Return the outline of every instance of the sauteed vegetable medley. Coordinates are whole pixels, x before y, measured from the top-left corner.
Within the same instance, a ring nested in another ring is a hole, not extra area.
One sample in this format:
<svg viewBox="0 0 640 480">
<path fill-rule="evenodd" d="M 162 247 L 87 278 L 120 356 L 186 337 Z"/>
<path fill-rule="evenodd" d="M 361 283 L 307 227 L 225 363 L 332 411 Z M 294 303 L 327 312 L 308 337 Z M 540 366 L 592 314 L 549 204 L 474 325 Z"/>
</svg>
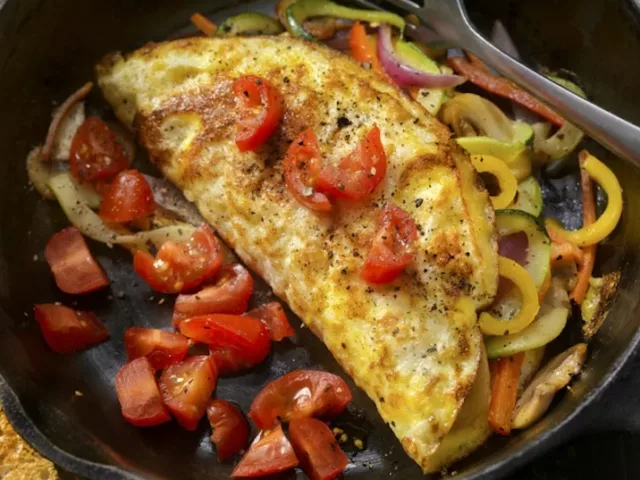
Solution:
<svg viewBox="0 0 640 480">
<path fill-rule="evenodd" d="M 232 477 L 253 477 L 272 474 L 300 466 L 311 479 L 331 479 L 343 472 L 350 461 L 340 448 L 342 432 L 327 426 L 353 399 L 348 386 L 339 376 L 321 371 L 295 370 L 264 386 L 246 414 L 260 431 L 250 444 L 251 425 L 238 406 L 213 396 L 218 376 L 237 374 L 268 360 L 273 342 L 285 342 L 295 334 L 279 301 L 248 308 L 255 284 L 251 274 L 216 236 L 197 210 L 168 180 L 143 174 L 134 167 L 136 149 L 132 134 L 117 123 L 86 115 L 84 102 L 94 85 L 90 82 L 71 95 L 55 112 L 45 142 L 31 151 L 26 161 L 30 180 L 41 196 L 59 203 L 72 225 L 55 234 L 46 245 L 45 256 L 59 290 L 76 296 L 109 287 L 109 278 L 91 253 L 85 238 L 126 248 L 133 254 L 132 267 L 154 291 L 176 295 L 172 320 L 167 319 L 167 330 L 131 327 L 124 338 L 128 360 L 114 380 L 124 419 L 137 427 L 149 427 L 174 420 L 186 430 L 195 430 L 205 414 L 213 430 L 211 437 L 220 461 L 231 461 L 242 452 Z M 264 35 L 298 37 L 309 42 L 321 42 L 355 60 L 380 81 L 448 126 L 487 188 L 495 214 L 499 280 L 494 301 L 477 316 L 489 362 L 488 431 L 505 436 L 538 422 L 548 409 L 555 394 L 566 387 L 581 370 L 587 355 L 587 344 L 607 316 L 607 306 L 616 289 L 620 273 L 595 276 L 597 248 L 616 228 L 623 210 L 623 193 L 614 173 L 602 162 L 580 146 L 584 136 L 576 127 L 470 53 L 411 42 L 404 34 L 406 23 L 418 21 L 391 13 L 350 8 L 325 0 L 279 0 L 274 17 L 255 12 L 242 13 L 216 25 L 198 12 L 190 19 L 202 36 L 215 37 Z M 293 140 L 281 160 L 285 189 L 302 207 L 323 216 L 370 197 L 387 180 L 389 148 L 378 125 L 371 125 L 356 148 L 334 164 L 324 161 L 317 133 L 308 128 Z M 375 231 L 363 255 L 359 277 L 373 288 L 397 282 L 416 260 L 416 243 L 422 229 L 407 210 L 390 202 L 379 209 Z M 250 155 L 267 143 L 281 125 L 286 114 L 282 91 L 268 79 L 250 74 L 236 79 L 230 89 L 235 110 L 235 148 Z M 35 304 L 35 317 L 51 350 L 68 354 L 107 340 L 110 333 L 95 314 L 59 304 Z M 550 164 L 575 160 L 580 173 L 582 226 L 574 231 L 545 215 L 545 200 L 539 179 Z M 583 341 L 550 358 L 545 352 L 569 324 L 582 323 Z M 587 95 L 574 80 L 546 72 L 549 78 L 582 97 Z M 513 50 L 503 26 L 496 22 L 496 41 Z M 606 207 L 596 205 L 596 186 L 606 194 Z M 189 354 L 196 344 L 207 345 L 208 354 Z"/>
</svg>

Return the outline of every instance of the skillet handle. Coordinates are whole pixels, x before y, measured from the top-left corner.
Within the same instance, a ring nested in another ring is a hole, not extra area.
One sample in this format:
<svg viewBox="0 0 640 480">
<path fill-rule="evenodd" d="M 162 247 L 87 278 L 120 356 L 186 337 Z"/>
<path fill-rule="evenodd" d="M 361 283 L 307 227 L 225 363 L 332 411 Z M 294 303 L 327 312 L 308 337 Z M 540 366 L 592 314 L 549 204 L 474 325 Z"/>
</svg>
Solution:
<svg viewBox="0 0 640 480">
<path fill-rule="evenodd" d="M 601 431 L 628 431 L 633 433 L 640 434 L 640 352 L 636 352 L 633 359 L 628 362 L 619 373 L 617 378 L 608 387 L 597 400 L 584 410 L 577 423 L 580 429 L 586 432 Z"/>
</svg>

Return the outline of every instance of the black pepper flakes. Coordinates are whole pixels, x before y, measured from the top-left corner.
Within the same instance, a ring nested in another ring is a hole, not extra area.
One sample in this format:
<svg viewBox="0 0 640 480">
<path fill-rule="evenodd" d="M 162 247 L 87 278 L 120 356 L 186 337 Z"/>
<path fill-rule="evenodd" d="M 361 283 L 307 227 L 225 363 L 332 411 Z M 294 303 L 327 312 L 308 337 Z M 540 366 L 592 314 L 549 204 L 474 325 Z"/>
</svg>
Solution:
<svg viewBox="0 0 640 480">
<path fill-rule="evenodd" d="M 423 199 L 421 198 L 417 198 L 415 201 L 415 207 L 418 208 L 423 204 Z"/>
</svg>

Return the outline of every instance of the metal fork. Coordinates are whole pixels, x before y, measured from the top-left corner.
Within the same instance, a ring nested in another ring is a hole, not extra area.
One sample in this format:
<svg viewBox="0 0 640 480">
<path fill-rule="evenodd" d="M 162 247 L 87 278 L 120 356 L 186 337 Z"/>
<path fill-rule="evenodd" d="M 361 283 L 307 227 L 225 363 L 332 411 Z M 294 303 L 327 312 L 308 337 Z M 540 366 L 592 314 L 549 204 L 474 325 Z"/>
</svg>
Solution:
<svg viewBox="0 0 640 480">
<path fill-rule="evenodd" d="M 463 0 L 423 0 L 423 5 L 407 0 L 382 0 L 408 13 L 414 14 L 445 40 L 473 53 L 496 70 L 519 85 L 550 106 L 565 118 L 599 143 L 620 157 L 630 161 L 640 169 L 640 128 L 607 111 L 571 92 L 532 70 L 496 47 L 481 35 L 470 22 Z M 366 0 L 354 0 L 365 6 L 381 9 L 381 7 Z M 414 33 L 420 35 L 418 28 Z"/>
</svg>

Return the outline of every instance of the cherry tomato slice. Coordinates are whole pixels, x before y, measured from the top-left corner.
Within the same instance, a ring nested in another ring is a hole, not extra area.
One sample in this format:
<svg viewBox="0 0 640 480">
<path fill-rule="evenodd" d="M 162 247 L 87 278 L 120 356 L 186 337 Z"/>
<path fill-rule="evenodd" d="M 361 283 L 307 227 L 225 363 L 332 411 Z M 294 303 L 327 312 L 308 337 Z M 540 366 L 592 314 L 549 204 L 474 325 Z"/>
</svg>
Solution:
<svg viewBox="0 0 640 480">
<path fill-rule="evenodd" d="M 105 326 L 101 323 L 93 312 L 77 311 L 61 305 L 49 304 L 36 304 L 34 308 L 35 317 L 40 327 L 46 342 L 52 350 L 58 353 L 71 353 L 79 350 L 83 350 L 90 346 L 101 342 L 109 338 L 109 333 Z"/>
<path fill-rule="evenodd" d="M 147 181 L 141 173 L 135 170 L 126 170 L 117 174 L 110 187 L 104 196 L 99 212 L 100 217 L 109 222 L 118 223 L 128 222 L 138 218 L 144 217 L 154 212 L 155 208 L 155 203 L 153 197 L 153 193 Z"/>
<path fill-rule="evenodd" d="M 124 365 L 118 372 L 115 378 L 115 386 L 123 417 L 130 423 L 139 427 L 145 427 L 154 426 L 169 421 L 171 418 L 163 403 L 156 381 L 154 371 L 147 357 L 141 357 Z"/>
<path fill-rule="evenodd" d="M 108 286 L 109 280 L 100 266 L 93 257 L 82 235 L 76 227 L 68 227 L 53 235 L 45 247 L 45 257 L 54 276 L 58 288 L 67 294 L 83 294 L 92 292 Z"/>
<path fill-rule="evenodd" d="M 247 446 L 249 438 L 250 426 L 242 413 L 238 407 L 228 401 L 216 399 L 210 401 L 207 407 L 206 414 L 213 431 L 211 436 L 211 440 L 215 445 L 218 458 L 222 461 L 224 461 L 235 455 Z"/>
<path fill-rule="evenodd" d="M 417 227 L 411 215 L 402 209 L 392 204 L 388 204 L 380 213 L 378 223 L 378 231 L 367 257 L 360 275 L 366 281 L 373 284 L 382 284 L 389 283 L 396 279 L 413 259 L 413 245 L 418 237 Z"/>
<path fill-rule="evenodd" d="M 158 370 L 163 369 L 174 363 L 178 362 L 184 359 L 188 350 L 189 342 L 187 338 L 178 333 L 149 328 L 132 327 L 126 330 L 124 337 L 125 346 L 128 360 L 131 361 L 140 357 L 147 357 L 154 369 Z"/>
<path fill-rule="evenodd" d="M 355 150 L 341 161 L 339 166 L 327 165 L 322 169 L 315 185 L 316 190 L 331 196 L 355 200 L 360 200 L 372 193 L 385 178 L 387 166 L 386 155 L 381 141 L 379 128 L 374 126 Z"/>
<path fill-rule="evenodd" d="M 276 302 L 270 302 L 252 310 L 246 313 L 246 315 L 263 321 L 269 328 L 272 340 L 278 342 L 287 337 L 293 336 L 295 333 L 289 323 L 285 312 L 280 303 Z"/>
<path fill-rule="evenodd" d="M 137 251 L 134 257 L 134 270 L 154 289 L 163 293 L 176 293 L 192 289 L 199 285 L 216 274 L 222 260 L 222 255 L 219 244 L 211 229 L 204 224 L 193 234 L 187 242 L 181 243 L 166 241 L 159 250 L 155 258 L 147 252 Z"/>
<path fill-rule="evenodd" d="M 197 316 L 215 313 L 240 314 L 246 312 L 249 299 L 253 291 L 254 282 L 248 270 L 239 264 L 229 264 L 221 266 L 216 275 L 214 285 L 206 286 L 197 293 L 179 295 L 176 300 L 173 316 L 173 325 L 178 327 L 181 321 L 187 318 Z"/>
<path fill-rule="evenodd" d="M 217 375 L 214 364 L 207 355 L 192 356 L 183 361 L 169 366 L 162 374 L 159 381 L 160 389 L 164 403 L 175 417 L 178 423 L 184 428 L 191 431 L 196 429 L 199 421 L 204 416 L 206 408 L 216 385 Z"/>
<path fill-rule="evenodd" d="M 182 334 L 198 342 L 205 343 L 213 347 L 226 348 L 237 351 L 249 366 L 260 364 L 268 355 L 271 348 L 271 341 L 268 327 L 262 322 L 256 319 L 245 316 L 221 314 L 212 314 L 190 318 L 181 322 L 180 329 Z"/>
<path fill-rule="evenodd" d="M 314 211 L 327 212 L 331 211 L 332 207 L 326 195 L 315 191 L 315 184 L 322 167 L 322 161 L 319 149 L 317 137 L 313 130 L 309 129 L 301 133 L 290 145 L 283 161 L 285 183 L 292 194 L 301 204 Z"/>
<path fill-rule="evenodd" d="M 124 148 L 117 140 L 115 135 L 104 121 L 97 117 L 88 117 L 78 129 L 71 142 L 69 162 L 72 173 L 81 180 L 94 181 L 113 177 L 119 172 L 127 168 L 130 162 Z"/>
<path fill-rule="evenodd" d="M 332 417 L 342 412 L 352 398 L 352 394 L 344 381 L 338 376 L 327 372 L 308 370 L 295 370 L 267 384 L 256 397 L 252 403 L 249 416 L 259 428 L 263 429 L 271 426 L 278 420 L 286 422 L 290 420 L 314 416 L 323 417 Z"/>
<path fill-rule="evenodd" d="M 298 461 L 291 444 L 285 436 L 281 425 L 278 424 L 266 430 L 261 431 L 255 439 L 232 473 L 230 478 L 250 478 L 263 476 L 285 471 L 293 468 L 298 465 Z"/>
<path fill-rule="evenodd" d="M 304 471 L 311 480 L 330 480 L 342 473 L 348 464 L 349 460 L 339 446 L 332 432 L 326 424 L 319 420 L 312 418 L 304 418 L 291 421 L 289 425 L 289 433 L 294 450 Z"/>
<path fill-rule="evenodd" d="M 233 91 L 236 98 L 236 106 L 238 113 L 236 140 L 236 144 L 241 152 L 255 150 L 267 141 L 280 124 L 284 110 L 284 102 L 281 94 L 271 83 L 260 77 L 249 75 L 238 78 L 233 85 Z"/>
</svg>

